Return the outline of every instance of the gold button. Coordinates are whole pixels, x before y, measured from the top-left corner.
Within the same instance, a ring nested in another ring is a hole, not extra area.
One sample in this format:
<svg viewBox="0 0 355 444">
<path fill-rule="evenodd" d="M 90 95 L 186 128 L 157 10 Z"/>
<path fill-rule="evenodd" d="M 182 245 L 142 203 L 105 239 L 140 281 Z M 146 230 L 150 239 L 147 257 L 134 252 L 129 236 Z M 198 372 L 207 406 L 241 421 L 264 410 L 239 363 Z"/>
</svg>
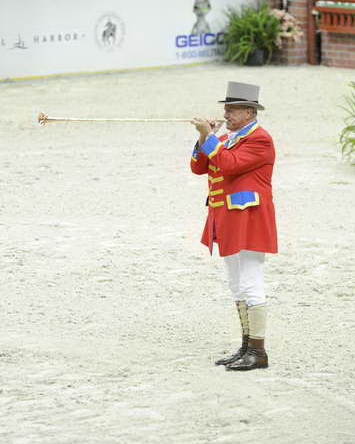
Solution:
<svg viewBox="0 0 355 444">
<path fill-rule="evenodd" d="M 211 201 L 213 202 L 215 200 L 214 197 L 211 197 Z"/>
</svg>

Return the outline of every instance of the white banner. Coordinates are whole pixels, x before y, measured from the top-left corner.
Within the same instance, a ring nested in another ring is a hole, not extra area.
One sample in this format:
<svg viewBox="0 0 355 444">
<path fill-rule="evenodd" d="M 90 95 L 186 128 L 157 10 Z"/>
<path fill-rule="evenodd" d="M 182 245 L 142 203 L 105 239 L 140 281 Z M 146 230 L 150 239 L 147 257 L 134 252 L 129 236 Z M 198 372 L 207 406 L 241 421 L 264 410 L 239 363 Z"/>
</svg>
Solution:
<svg viewBox="0 0 355 444">
<path fill-rule="evenodd" d="M 132 0 L 0 0 L 0 79 L 67 73 L 110 70 L 201 62 L 215 59 L 222 53 L 223 29 L 226 22 L 225 10 L 228 6 L 237 7 L 244 1 L 237 0 Z"/>
</svg>

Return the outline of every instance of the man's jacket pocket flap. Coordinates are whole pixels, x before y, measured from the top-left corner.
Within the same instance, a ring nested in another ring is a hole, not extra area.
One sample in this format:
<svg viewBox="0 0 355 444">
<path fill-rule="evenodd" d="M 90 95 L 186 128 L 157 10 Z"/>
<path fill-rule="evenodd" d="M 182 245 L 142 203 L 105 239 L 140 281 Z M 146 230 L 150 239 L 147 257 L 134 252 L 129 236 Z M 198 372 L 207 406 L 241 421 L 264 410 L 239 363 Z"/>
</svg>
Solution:
<svg viewBox="0 0 355 444">
<path fill-rule="evenodd" d="M 228 194 L 226 197 L 227 205 L 228 209 L 238 209 L 243 210 L 248 207 L 253 206 L 259 205 L 260 201 L 258 192 L 252 191 L 240 191 L 234 193 Z"/>
</svg>

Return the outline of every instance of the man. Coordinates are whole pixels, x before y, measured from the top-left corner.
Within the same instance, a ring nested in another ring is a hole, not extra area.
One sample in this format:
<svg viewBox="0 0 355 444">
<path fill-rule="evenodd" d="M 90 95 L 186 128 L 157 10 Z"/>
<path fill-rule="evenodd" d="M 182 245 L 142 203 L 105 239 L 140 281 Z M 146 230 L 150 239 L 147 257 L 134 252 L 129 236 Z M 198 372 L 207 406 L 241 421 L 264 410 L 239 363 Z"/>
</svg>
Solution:
<svg viewBox="0 0 355 444">
<path fill-rule="evenodd" d="M 208 215 L 201 242 L 208 246 L 212 255 L 213 243 L 217 243 L 220 256 L 224 257 L 229 283 L 235 302 L 241 325 L 242 335 L 242 345 L 236 353 L 216 361 L 216 365 L 225 365 L 226 370 L 249 370 L 268 367 L 268 357 L 264 347 L 266 323 L 266 301 L 264 289 L 263 268 L 265 253 L 277 253 L 277 239 L 274 207 L 272 197 L 272 186 L 271 182 L 275 153 L 272 138 L 257 122 L 257 111 L 265 108 L 258 102 L 259 86 L 234 82 L 229 82 L 225 100 L 219 101 L 224 104 L 224 115 L 229 133 L 219 138 L 215 135 L 219 128 L 217 122 L 208 119 L 194 118 L 191 123 L 195 126 L 200 136 L 191 157 L 191 171 L 196 174 L 208 174 L 209 193 L 207 202 L 208 208 Z"/>
</svg>

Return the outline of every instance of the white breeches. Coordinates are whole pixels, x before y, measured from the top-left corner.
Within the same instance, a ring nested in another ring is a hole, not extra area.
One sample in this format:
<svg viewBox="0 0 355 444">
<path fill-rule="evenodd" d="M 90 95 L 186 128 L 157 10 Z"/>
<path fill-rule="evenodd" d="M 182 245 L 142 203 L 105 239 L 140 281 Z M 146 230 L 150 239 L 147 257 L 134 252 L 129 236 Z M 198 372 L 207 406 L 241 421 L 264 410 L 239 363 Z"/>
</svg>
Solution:
<svg viewBox="0 0 355 444">
<path fill-rule="evenodd" d="M 249 307 L 265 303 L 266 301 L 264 287 L 263 267 L 265 258 L 265 253 L 261 252 L 246 250 L 241 250 L 240 252 L 224 257 L 226 266 L 229 285 L 235 301 L 246 301 L 247 306 Z"/>
</svg>

